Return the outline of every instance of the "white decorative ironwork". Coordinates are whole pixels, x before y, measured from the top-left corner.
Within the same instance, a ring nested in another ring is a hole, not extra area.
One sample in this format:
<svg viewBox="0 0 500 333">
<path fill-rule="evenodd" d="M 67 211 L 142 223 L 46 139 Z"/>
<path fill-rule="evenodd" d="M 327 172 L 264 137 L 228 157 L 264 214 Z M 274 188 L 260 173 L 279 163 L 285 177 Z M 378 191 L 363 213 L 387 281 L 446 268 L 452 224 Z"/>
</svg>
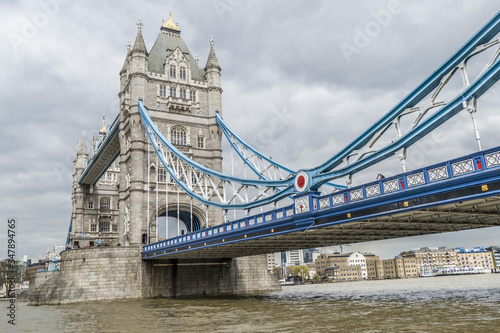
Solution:
<svg viewBox="0 0 500 333">
<path fill-rule="evenodd" d="M 423 172 L 421 172 L 407 176 L 407 179 L 408 187 L 412 187 L 420 185 L 425 184 L 425 180 Z"/>
<path fill-rule="evenodd" d="M 447 168 L 446 166 L 442 166 L 437 168 L 428 170 L 429 180 L 431 182 L 439 180 L 446 179 L 449 177 L 448 174 Z"/>
<path fill-rule="evenodd" d="M 344 202 L 344 198 L 343 194 L 339 194 L 339 195 L 332 196 L 332 205 L 336 205 L 341 204 Z"/>
<path fill-rule="evenodd" d="M 264 217 L 260 216 L 258 217 L 257 218 L 257 222 L 258 224 L 263 222 L 263 218 Z"/>
<path fill-rule="evenodd" d="M 359 189 L 351 191 L 350 192 L 351 201 L 357 201 L 363 199 L 363 194 L 362 189 Z"/>
<path fill-rule="evenodd" d="M 295 215 L 294 214 L 294 213 L 293 209 L 287 209 L 286 211 L 286 215 L 287 217 Z"/>
<path fill-rule="evenodd" d="M 240 223 L 240 228 L 246 227 L 245 226 L 245 222 L 243 221 L 241 222 Z"/>
<path fill-rule="evenodd" d="M 485 155 L 486 166 L 489 168 L 490 167 L 499 166 L 500 164 L 500 152 L 496 152 L 494 153 L 493 153 Z"/>
<path fill-rule="evenodd" d="M 330 201 L 328 197 L 324 198 L 323 198 L 319 200 L 319 208 L 322 209 L 330 207 Z"/>
<path fill-rule="evenodd" d="M 227 231 L 231 231 L 232 229 L 232 225 L 228 224 L 230 225 L 227 225 L 226 230 Z"/>
<path fill-rule="evenodd" d="M 276 218 L 279 219 L 283 218 L 284 214 L 283 215 L 283 211 L 278 211 L 276 214 Z"/>
<path fill-rule="evenodd" d="M 267 222 L 272 221 L 272 216 L 273 218 L 272 214 L 269 214 L 265 216 L 265 221 Z"/>
<path fill-rule="evenodd" d="M 384 193 L 388 193 L 393 192 L 399 190 L 398 181 L 397 179 L 394 179 L 389 181 L 383 182 L 383 185 Z"/>
<path fill-rule="evenodd" d="M 255 225 L 255 218 L 251 218 L 250 220 L 249 218 L 249 225 L 252 225 L 250 226 Z"/>
<path fill-rule="evenodd" d="M 295 199 L 295 213 L 297 214 L 302 213 L 309 212 L 309 198 L 308 196 L 304 196 L 297 199 Z"/>
<path fill-rule="evenodd" d="M 375 196 L 380 195 L 380 189 L 379 184 L 376 184 L 366 187 L 366 193 L 367 197 L 371 197 Z"/>
<path fill-rule="evenodd" d="M 474 167 L 472 159 L 468 159 L 468 160 L 457 162 L 452 164 L 452 167 L 453 175 L 456 176 L 469 173 L 474 172 Z"/>
</svg>

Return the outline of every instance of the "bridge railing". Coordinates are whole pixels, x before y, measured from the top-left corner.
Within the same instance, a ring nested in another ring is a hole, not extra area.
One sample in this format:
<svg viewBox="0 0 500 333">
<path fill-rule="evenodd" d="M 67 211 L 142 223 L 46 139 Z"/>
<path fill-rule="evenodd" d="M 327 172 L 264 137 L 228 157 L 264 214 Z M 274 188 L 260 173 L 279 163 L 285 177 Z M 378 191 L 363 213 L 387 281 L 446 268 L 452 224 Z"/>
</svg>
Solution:
<svg viewBox="0 0 500 333">
<path fill-rule="evenodd" d="M 449 180 L 500 167 L 500 147 L 490 149 L 426 167 L 365 184 L 341 191 L 325 195 L 308 194 L 312 203 L 308 213 L 312 213 L 353 203 L 393 194 L 415 188 Z M 223 234 L 229 234 L 245 228 L 252 228 L 282 220 L 291 219 L 294 215 L 303 214 L 300 210 L 296 209 L 296 203 L 288 206 L 225 223 L 188 234 L 180 236 L 143 246 L 143 253 L 154 252 L 160 249 L 174 248 L 179 245 L 219 237 Z M 305 197 L 301 195 L 296 197 Z"/>
</svg>

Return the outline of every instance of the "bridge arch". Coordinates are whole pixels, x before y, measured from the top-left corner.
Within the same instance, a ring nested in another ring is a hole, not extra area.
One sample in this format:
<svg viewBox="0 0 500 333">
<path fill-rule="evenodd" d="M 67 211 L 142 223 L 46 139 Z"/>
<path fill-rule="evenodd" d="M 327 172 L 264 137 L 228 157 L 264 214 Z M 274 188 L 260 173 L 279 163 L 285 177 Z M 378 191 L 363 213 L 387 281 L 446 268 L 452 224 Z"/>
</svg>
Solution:
<svg viewBox="0 0 500 333">
<path fill-rule="evenodd" d="M 179 205 L 179 218 L 181 225 L 181 234 L 201 230 L 205 225 L 205 214 L 202 209 L 194 205 L 192 207 L 187 203 L 181 203 Z M 177 217 L 177 203 L 173 203 L 168 205 L 168 225 L 170 226 L 170 230 L 176 229 Z M 164 239 L 166 235 L 165 230 L 165 222 L 159 222 L 159 228 L 161 230 L 159 237 Z M 165 205 L 158 207 L 158 218 L 165 217 L 166 213 Z M 153 213 L 150 220 L 151 230 L 155 230 L 157 217 L 156 218 L 156 213 Z M 173 237 L 177 236 L 176 233 L 169 232 L 169 237 Z M 192 228 L 191 225 L 191 208 L 192 210 Z"/>
</svg>

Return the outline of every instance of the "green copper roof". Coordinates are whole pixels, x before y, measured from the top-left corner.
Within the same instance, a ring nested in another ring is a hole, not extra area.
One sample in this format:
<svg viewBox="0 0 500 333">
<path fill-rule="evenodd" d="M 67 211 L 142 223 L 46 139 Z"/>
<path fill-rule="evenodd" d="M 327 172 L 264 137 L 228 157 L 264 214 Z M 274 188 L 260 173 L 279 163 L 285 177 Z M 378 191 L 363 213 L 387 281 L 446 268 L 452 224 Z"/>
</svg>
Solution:
<svg viewBox="0 0 500 333">
<path fill-rule="evenodd" d="M 204 70 L 200 69 L 180 35 L 161 32 L 151 50 L 148 57 L 149 61 L 149 71 L 159 73 L 163 73 L 163 65 L 167 56 L 178 47 L 185 54 L 188 59 L 192 74 L 192 78 L 199 81 L 205 81 L 205 74 Z"/>
</svg>

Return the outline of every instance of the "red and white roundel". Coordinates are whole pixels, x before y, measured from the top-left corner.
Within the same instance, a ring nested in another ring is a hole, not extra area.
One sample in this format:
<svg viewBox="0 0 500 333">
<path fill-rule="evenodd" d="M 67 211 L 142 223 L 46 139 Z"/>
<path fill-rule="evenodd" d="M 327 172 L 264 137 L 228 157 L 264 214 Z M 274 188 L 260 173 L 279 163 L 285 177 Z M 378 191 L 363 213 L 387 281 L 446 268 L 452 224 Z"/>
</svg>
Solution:
<svg viewBox="0 0 500 333">
<path fill-rule="evenodd" d="M 309 178 L 307 173 L 304 171 L 300 171 L 296 174 L 295 181 L 295 186 L 296 190 L 300 192 L 304 192 L 308 187 Z"/>
</svg>

